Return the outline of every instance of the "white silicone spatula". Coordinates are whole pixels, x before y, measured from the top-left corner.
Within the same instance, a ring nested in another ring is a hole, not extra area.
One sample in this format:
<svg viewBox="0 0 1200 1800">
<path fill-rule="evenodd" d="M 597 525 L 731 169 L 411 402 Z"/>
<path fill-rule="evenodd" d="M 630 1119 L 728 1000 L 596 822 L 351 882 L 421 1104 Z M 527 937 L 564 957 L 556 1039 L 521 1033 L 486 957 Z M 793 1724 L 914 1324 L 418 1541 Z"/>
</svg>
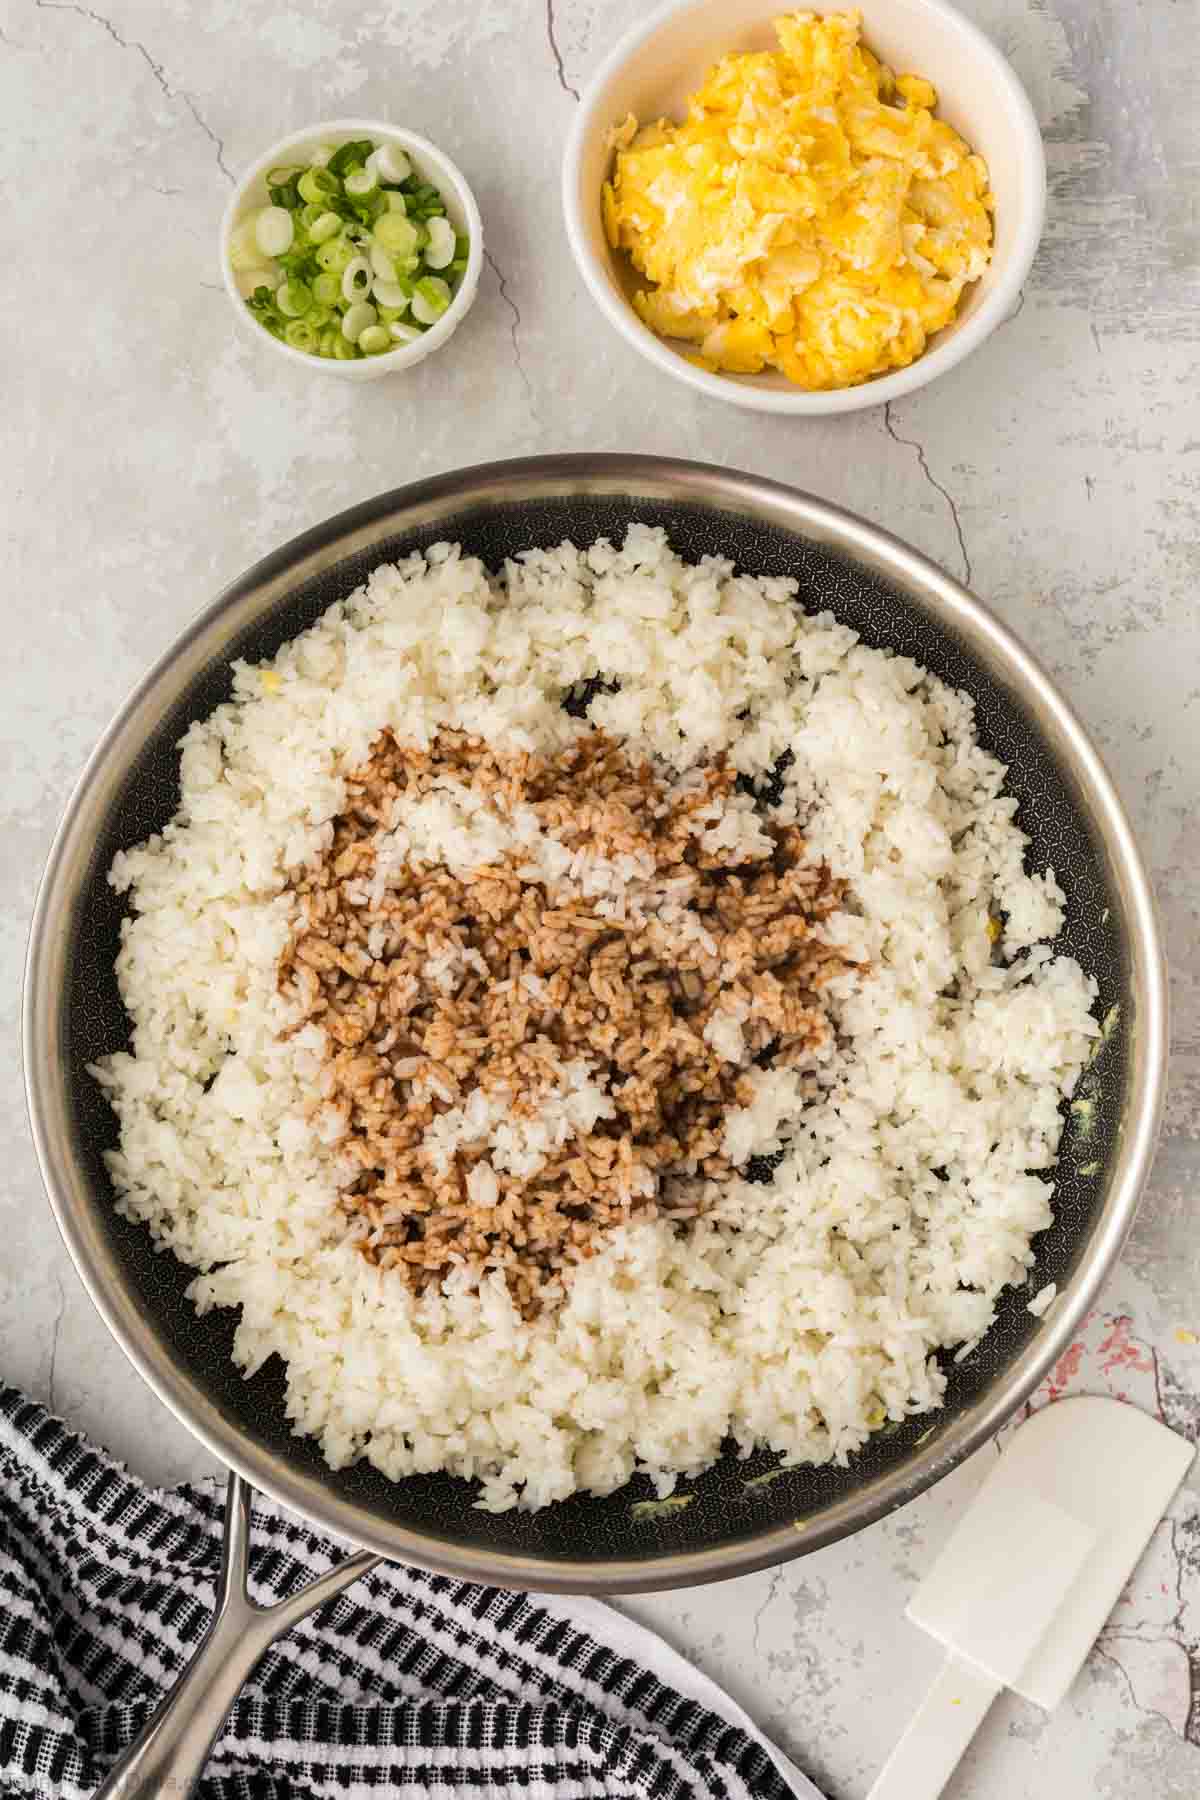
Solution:
<svg viewBox="0 0 1200 1800">
<path fill-rule="evenodd" d="M 1004 1686 L 1049 1710 L 1065 1696 L 1195 1453 L 1192 1445 L 1133 1407 L 1105 1398 L 1079 1397 L 1044 1407 L 1019 1428 L 997 1459 L 949 1542 L 907 1607 L 908 1617 L 947 1646 L 948 1659 L 870 1792 L 868 1800 L 936 1800 L 996 1695 Z"/>
</svg>

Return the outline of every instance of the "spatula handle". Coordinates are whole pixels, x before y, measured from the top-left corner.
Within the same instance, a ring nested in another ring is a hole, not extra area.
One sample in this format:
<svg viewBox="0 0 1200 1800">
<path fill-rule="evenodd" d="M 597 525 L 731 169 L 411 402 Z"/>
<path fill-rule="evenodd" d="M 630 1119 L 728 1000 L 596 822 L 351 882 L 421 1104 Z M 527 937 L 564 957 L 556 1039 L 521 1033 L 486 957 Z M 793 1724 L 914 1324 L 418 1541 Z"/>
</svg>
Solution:
<svg viewBox="0 0 1200 1800">
<path fill-rule="evenodd" d="M 868 1794 L 868 1800 L 937 1800 L 998 1692 L 1001 1685 L 969 1663 L 952 1656 L 948 1658 Z"/>
</svg>

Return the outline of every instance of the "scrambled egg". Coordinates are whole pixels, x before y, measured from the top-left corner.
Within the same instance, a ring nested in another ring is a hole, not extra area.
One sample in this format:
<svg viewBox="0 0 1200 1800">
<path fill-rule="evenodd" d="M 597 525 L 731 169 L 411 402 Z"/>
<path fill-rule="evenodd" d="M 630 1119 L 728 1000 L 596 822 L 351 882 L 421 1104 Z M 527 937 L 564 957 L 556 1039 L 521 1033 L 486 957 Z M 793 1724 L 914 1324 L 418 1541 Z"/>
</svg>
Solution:
<svg viewBox="0 0 1200 1800">
<path fill-rule="evenodd" d="M 928 336 L 953 319 L 963 288 L 981 275 L 991 255 L 993 202 L 985 164 L 945 122 L 934 117 L 935 90 L 917 75 L 894 75 L 859 43 L 860 15 L 855 12 L 819 17 L 801 11 L 775 20 L 779 51 L 731 55 L 716 64 L 689 103 L 682 126 L 666 120 L 639 128 L 632 116 L 614 134 L 615 166 L 602 198 L 610 245 L 624 250 L 653 286 L 634 295 L 635 308 L 654 333 L 697 345 L 691 359 L 710 370 L 753 374 L 772 366 L 804 389 L 837 389 L 908 364 L 923 352 Z"/>
</svg>

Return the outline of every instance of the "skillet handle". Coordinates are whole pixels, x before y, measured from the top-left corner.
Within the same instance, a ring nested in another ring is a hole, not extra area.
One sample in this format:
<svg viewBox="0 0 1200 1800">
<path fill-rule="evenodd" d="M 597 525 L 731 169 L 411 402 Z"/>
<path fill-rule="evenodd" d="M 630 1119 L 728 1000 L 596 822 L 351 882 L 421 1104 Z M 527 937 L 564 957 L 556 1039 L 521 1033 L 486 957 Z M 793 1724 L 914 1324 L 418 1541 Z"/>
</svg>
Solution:
<svg viewBox="0 0 1200 1800">
<path fill-rule="evenodd" d="M 95 1793 L 94 1800 L 184 1800 L 195 1792 L 213 1745 L 242 1686 L 273 1640 L 324 1601 L 339 1594 L 382 1559 L 362 1551 L 273 1606 L 261 1607 L 249 1598 L 247 1583 L 253 1490 L 239 1475 L 229 1475 L 222 1558 L 214 1615 L 195 1655 L 137 1740 L 123 1753 Z"/>
</svg>

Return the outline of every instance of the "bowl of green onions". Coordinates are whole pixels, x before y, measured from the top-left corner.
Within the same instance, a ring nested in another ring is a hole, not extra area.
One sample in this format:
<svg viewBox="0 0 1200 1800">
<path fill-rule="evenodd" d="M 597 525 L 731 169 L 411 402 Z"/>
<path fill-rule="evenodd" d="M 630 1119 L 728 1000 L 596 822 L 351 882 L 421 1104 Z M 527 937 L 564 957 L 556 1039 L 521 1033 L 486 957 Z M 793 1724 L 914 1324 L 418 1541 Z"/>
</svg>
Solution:
<svg viewBox="0 0 1200 1800">
<path fill-rule="evenodd" d="M 374 379 L 421 361 L 450 337 L 473 303 L 483 262 L 482 224 L 476 203 L 463 175 L 449 158 L 421 135 L 374 121 L 342 120 L 313 127 L 276 143 L 239 181 L 220 228 L 222 271 L 228 295 L 251 332 L 289 358 L 347 379 Z"/>
</svg>

